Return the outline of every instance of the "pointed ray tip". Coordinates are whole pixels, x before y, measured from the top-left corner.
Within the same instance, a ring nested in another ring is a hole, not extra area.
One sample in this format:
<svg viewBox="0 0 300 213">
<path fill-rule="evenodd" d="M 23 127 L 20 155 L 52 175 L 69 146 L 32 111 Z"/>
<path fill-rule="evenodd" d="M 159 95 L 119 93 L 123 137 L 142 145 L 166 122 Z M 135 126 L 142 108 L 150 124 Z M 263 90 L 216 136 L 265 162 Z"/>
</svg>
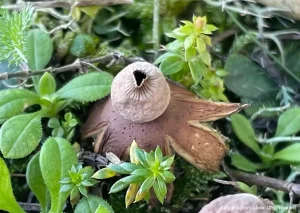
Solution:
<svg viewBox="0 0 300 213">
<path fill-rule="evenodd" d="M 250 103 L 248 104 L 240 104 L 240 110 L 245 109 L 251 106 L 253 104 Z"/>
</svg>

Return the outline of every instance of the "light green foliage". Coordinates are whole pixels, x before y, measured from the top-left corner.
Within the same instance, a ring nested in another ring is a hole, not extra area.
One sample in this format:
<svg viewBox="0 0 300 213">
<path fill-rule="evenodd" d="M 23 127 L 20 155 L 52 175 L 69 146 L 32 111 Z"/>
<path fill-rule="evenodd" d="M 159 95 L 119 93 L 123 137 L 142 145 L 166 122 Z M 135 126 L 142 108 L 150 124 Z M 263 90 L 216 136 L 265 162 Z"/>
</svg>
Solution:
<svg viewBox="0 0 300 213">
<path fill-rule="evenodd" d="M 74 79 L 67 83 L 64 87 L 57 91 L 57 94 L 59 98 L 66 99 L 70 99 L 81 102 L 88 102 L 95 101 L 99 99 L 103 98 L 109 94 L 110 93 L 111 85 L 113 78 L 113 76 L 107 73 L 103 72 L 99 73 L 93 72 Z"/>
<path fill-rule="evenodd" d="M 69 142 L 72 139 L 75 133 L 75 127 L 78 123 L 78 121 L 77 120 L 71 112 L 69 112 L 64 115 L 64 120 L 61 120 L 61 121 L 57 118 L 50 118 L 48 122 L 48 127 L 53 129 L 52 132 L 52 136 L 55 137 L 63 137 L 67 139 Z"/>
<path fill-rule="evenodd" d="M 236 115 L 231 116 L 232 121 L 232 125 L 233 129 L 237 136 L 241 141 L 242 142 L 251 149 L 257 154 L 259 153 L 259 147 L 255 139 L 255 134 L 253 129 L 249 121 L 243 116 L 239 114 L 234 114 Z"/>
<path fill-rule="evenodd" d="M 298 142 L 297 144 L 293 144 L 281 150 L 274 154 L 274 159 L 279 160 L 286 161 L 290 163 L 299 163 L 300 145 Z"/>
<path fill-rule="evenodd" d="M 279 89 L 275 82 L 272 81 L 267 75 L 265 71 L 245 56 L 241 55 L 231 55 L 227 61 L 226 60 L 225 69 L 229 74 L 225 78 L 225 83 L 226 87 L 237 95 L 241 97 L 245 98 L 251 101 L 253 100 L 257 101 L 258 100 L 274 99 Z"/>
<path fill-rule="evenodd" d="M 72 205 L 73 206 L 77 204 L 79 202 L 80 198 L 80 194 L 81 194 L 86 197 L 88 197 L 87 192 L 87 187 L 91 187 L 99 182 L 91 178 L 92 174 L 93 175 L 94 171 L 91 167 L 87 167 L 83 168 L 81 164 L 80 164 L 76 166 L 73 165 L 72 167 L 69 171 L 69 176 L 61 180 L 60 182 L 62 185 L 60 191 L 61 193 L 68 192 L 70 195 L 70 201 Z"/>
<path fill-rule="evenodd" d="M 255 172 L 260 169 L 266 169 L 271 168 L 275 165 L 277 160 L 281 160 L 280 163 L 282 165 L 293 163 L 300 163 L 299 155 L 300 151 L 300 147 L 299 144 L 295 144 L 289 145 L 284 148 L 277 151 L 276 147 L 277 143 L 259 145 L 256 138 L 253 128 L 247 118 L 239 114 L 234 114 L 236 115 L 231 116 L 232 125 L 233 129 L 239 140 L 243 143 L 248 147 L 253 150 L 260 159 L 261 162 L 257 163 L 254 163 L 243 156 L 239 154 L 235 153 L 231 153 L 231 163 L 236 167 L 242 170 L 250 172 Z M 285 116 L 290 116 L 289 113 L 294 112 L 294 117 L 297 117 L 298 113 L 297 110 L 290 109 L 290 112 L 280 115 L 284 117 L 283 118 L 281 122 L 285 122 Z M 296 126 L 298 126 L 298 122 L 291 122 L 291 125 L 287 127 L 292 130 L 296 129 Z"/>
<path fill-rule="evenodd" d="M 9 59 L 9 63 L 18 65 L 23 62 L 27 63 L 27 59 L 26 55 L 27 53 L 26 42 L 26 36 L 28 31 L 31 24 L 33 13 L 33 9 L 30 5 L 26 5 L 20 12 L 15 11 L 11 12 L 5 9 L 1 9 L 0 12 L 0 61 Z"/>
<path fill-rule="evenodd" d="M 39 152 L 33 156 L 30 161 L 27 167 L 26 175 L 26 179 L 29 187 L 34 194 L 37 198 L 41 207 L 41 209 L 42 213 L 47 213 L 49 209 L 50 202 L 50 198 L 49 193 L 44 182 L 44 180 L 42 174 L 39 160 L 40 154 L 40 152 Z"/>
<path fill-rule="evenodd" d="M 34 29 L 29 32 L 26 38 L 26 45 L 28 50 L 27 54 L 28 64 L 30 69 L 34 71 L 35 70 L 39 70 L 44 68 L 48 63 L 51 58 L 53 50 L 53 44 L 52 40 L 49 35 L 45 32 L 41 30 L 37 29 Z"/>
<path fill-rule="evenodd" d="M 129 187 L 126 194 L 125 200 L 126 208 L 133 202 L 137 202 L 141 200 L 148 200 L 150 195 L 150 189 L 153 188 L 156 196 L 163 205 L 167 192 L 167 188 L 166 184 L 174 181 L 175 177 L 170 170 L 174 160 L 174 156 L 170 157 L 167 156 L 163 157 L 161 150 L 158 146 L 155 151 L 148 153 L 138 148 L 136 142 L 134 141 L 131 146 L 131 163 L 124 162 L 119 164 L 110 164 L 105 168 L 98 171 L 93 175 L 93 178 L 100 179 L 105 179 L 113 176 L 117 174 L 124 174 L 129 175 L 117 181 L 110 189 L 110 193 L 115 193 Z"/>
<path fill-rule="evenodd" d="M 50 74 L 46 72 L 41 78 L 39 82 L 39 87 L 38 91 L 41 96 L 48 95 L 49 95 L 55 92 L 56 90 L 56 83 L 54 77 Z"/>
<path fill-rule="evenodd" d="M 39 29 L 30 30 L 26 37 L 26 45 L 28 52 L 27 50 L 26 56 L 28 61 L 28 65 L 31 70 L 34 71 L 43 69 L 47 65 L 51 58 L 53 51 L 53 44 L 52 40 L 49 35 L 45 32 Z M 38 87 L 40 77 L 38 76 L 34 76 L 32 77 L 34 84 L 35 88 L 37 92 L 40 92 Z"/>
<path fill-rule="evenodd" d="M 95 54 L 97 43 L 97 37 L 93 37 L 93 36 L 85 34 L 80 34 L 76 36 L 73 41 L 70 48 L 70 53 L 75 56 L 78 57 L 84 57 L 88 55 L 92 55 Z"/>
<path fill-rule="evenodd" d="M 27 90 L 21 89 L 11 89 L 9 90 L 4 90 L 0 91 L 0 120 L 0 124 L 4 123 L 4 121 L 20 113 L 27 107 L 31 105 L 36 104 L 39 102 L 39 96 Z"/>
<path fill-rule="evenodd" d="M 160 64 L 160 69 L 165 75 L 169 75 L 174 80 L 181 83 L 187 87 L 192 86 L 191 90 L 199 96 L 207 99 L 227 101 L 224 90 L 223 78 L 227 73 L 218 67 L 213 68 L 211 64 L 211 56 L 207 50 L 207 46 L 211 46 L 211 39 L 209 36 L 214 31 L 218 29 L 216 27 L 207 23 L 206 17 L 193 17 L 193 22 L 187 21 L 182 21 L 183 25 L 177 28 L 170 33 L 166 33 L 167 36 L 176 39 L 176 40 L 168 44 L 166 47 L 167 52 L 156 59 L 155 64 Z"/>
<path fill-rule="evenodd" d="M 15 199 L 14 195 L 13 194 L 10 178 L 10 175 L 5 163 L 3 159 L 1 157 L 0 160 L 0 198 L 1 196 L 0 203 L 0 209 L 8 212 L 19 213 L 25 213 L 19 205 Z"/>
<path fill-rule="evenodd" d="M 5 122 L 0 131 L 0 149 L 4 157 L 9 158 L 21 158 L 26 156 L 34 150 L 37 146 L 40 141 L 42 134 L 42 130 L 41 119 L 40 115 L 36 113 L 31 113 L 33 114 L 29 114 L 19 115 L 14 117 Z"/>
<path fill-rule="evenodd" d="M 90 196 L 82 198 L 76 207 L 74 213 L 110 213 L 114 213 L 113 209 L 112 208 L 106 201 L 101 198 L 94 196 Z M 104 211 L 99 211 L 102 209 Z"/>
<path fill-rule="evenodd" d="M 39 160 L 42 174 L 46 185 L 50 193 L 51 201 L 51 207 L 50 212 L 57 213 L 61 213 L 64 204 L 69 194 L 68 192 L 60 192 L 61 186 L 60 181 L 68 176 L 68 171 L 71 169 L 72 165 L 77 164 L 77 158 L 74 150 L 70 143 L 64 139 L 60 138 L 48 138 L 42 147 Z"/>
<path fill-rule="evenodd" d="M 300 131 L 300 108 L 296 107 L 298 108 L 292 108 L 286 111 L 280 115 L 278 122 L 275 136 L 287 136 L 295 134 Z"/>
<path fill-rule="evenodd" d="M 46 72 L 40 80 L 38 86 L 40 92 L 39 96 L 26 90 L 20 89 L 4 90 L 0 91 L 0 121 L 3 122 L 7 119 L 0 131 L 0 149 L 3 155 L 8 158 L 19 158 L 24 157 L 31 153 L 37 146 L 42 135 L 41 117 L 53 118 L 49 122 L 50 127 L 53 128 L 53 135 L 58 136 L 64 136 L 70 141 L 74 135 L 74 128 L 78 123 L 71 113 L 66 113 L 64 117 L 65 121 L 60 123 L 56 118 L 59 112 L 71 104 L 74 100 L 83 103 L 100 99 L 106 96 L 110 93 L 110 89 L 113 78 L 112 75 L 103 72 L 99 73 L 95 72 L 80 76 L 72 80 L 58 91 L 55 93 L 56 84 L 52 76 Z M 25 108 L 34 104 L 38 104 L 41 106 L 41 110 L 35 113 L 19 115 Z"/>
</svg>

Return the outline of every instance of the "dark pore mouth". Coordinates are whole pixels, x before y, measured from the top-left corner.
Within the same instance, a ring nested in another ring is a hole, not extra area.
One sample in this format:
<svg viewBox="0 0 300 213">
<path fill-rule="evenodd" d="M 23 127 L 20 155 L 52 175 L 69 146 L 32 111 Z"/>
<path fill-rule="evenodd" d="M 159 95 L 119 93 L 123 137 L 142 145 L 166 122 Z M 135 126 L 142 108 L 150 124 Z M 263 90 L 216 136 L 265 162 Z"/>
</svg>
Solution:
<svg viewBox="0 0 300 213">
<path fill-rule="evenodd" d="M 141 86 L 142 82 L 143 84 L 144 79 L 148 78 L 147 77 L 147 75 L 143 72 L 139 70 L 134 71 L 133 73 L 137 86 Z"/>
</svg>

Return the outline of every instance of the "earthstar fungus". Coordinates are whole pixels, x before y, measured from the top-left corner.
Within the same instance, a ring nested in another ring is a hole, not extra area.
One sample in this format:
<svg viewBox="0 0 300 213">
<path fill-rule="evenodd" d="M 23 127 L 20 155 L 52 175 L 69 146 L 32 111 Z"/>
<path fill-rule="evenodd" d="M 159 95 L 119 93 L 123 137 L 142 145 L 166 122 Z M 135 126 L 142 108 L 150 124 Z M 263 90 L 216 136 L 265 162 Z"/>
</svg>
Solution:
<svg viewBox="0 0 300 213">
<path fill-rule="evenodd" d="M 144 123 L 155 119 L 161 115 L 166 109 L 170 101 L 170 89 L 163 75 L 157 67 L 146 62 L 136 62 L 125 67 L 114 79 L 112 84 L 111 93 L 112 106 L 126 119 L 138 123 Z"/>
<path fill-rule="evenodd" d="M 144 62 L 136 62 L 123 69 L 118 75 L 113 83 L 111 96 L 97 102 L 91 111 L 85 124 L 82 126 L 81 133 L 82 140 L 89 138 L 94 138 L 95 142 L 94 151 L 103 154 L 108 152 L 112 152 L 120 158 L 127 159 L 129 154 L 129 148 L 133 140 L 137 142 L 139 147 L 147 151 L 154 150 L 158 145 L 166 154 L 170 154 L 171 147 L 181 156 L 190 163 L 198 168 L 210 171 L 217 171 L 226 152 L 226 148 L 223 137 L 215 130 L 208 125 L 203 123 L 214 121 L 237 112 L 248 106 L 235 103 L 231 103 L 213 102 L 197 98 L 194 94 L 177 84 L 163 78 L 157 72 L 157 68 L 151 64 Z M 139 96 L 128 91 L 141 89 L 140 86 L 144 86 L 149 82 L 151 81 L 150 85 L 155 85 L 147 95 L 141 92 Z M 166 95 L 163 100 L 161 95 Z M 170 91 L 170 99 L 167 92 Z"/>
</svg>

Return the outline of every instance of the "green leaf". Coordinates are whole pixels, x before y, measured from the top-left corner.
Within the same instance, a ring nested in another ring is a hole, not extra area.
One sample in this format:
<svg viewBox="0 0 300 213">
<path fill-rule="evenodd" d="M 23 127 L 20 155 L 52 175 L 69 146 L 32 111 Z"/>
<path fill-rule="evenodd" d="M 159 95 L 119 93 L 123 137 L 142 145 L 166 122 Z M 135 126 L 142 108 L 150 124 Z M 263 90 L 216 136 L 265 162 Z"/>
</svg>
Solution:
<svg viewBox="0 0 300 213">
<path fill-rule="evenodd" d="M 246 184 L 242 182 L 236 182 L 237 187 L 242 191 L 246 193 L 247 193 L 251 194 L 256 195 L 256 193 L 255 189 L 254 189 L 251 187 L 250 187 Z"/>
<path fill-rule="evenodd" d="M 191 35 L 187 37 L 184 42 L 184 49 L 186 50 L 193 46 L 195 42 L 196 37 L 193 35 Z"/>
<path fill-rule="evenodd" d="M 205 24 L 204 31 L 205 32 L 209 32 L 216 31 L 218 28 L 213 25 L 207 24 L 206 26 Z"/>
<path fill-rule="evenodd" d="M 165 48 L 167 49 L 165 50 L 172 51 L 177 51 L 178 49 L 182 49 L 184 44 L 184 41 L 178 40 L 176 40 L 172 42 L 167 44 Z M 180 54 L 176 54 L 179 55 L 181 58 L 181 55 Z"/>
<path fill-rule="evenodd" d="M 199 37 L 198 36 L 196 40 L 197 48 L 197 49 L 199 53 L 204 53 L 202 52 L 206 51 L 206 44 L 203 38 Z"/>
<path fill-rule="evenodd" d="M 201 61 L 198 60 L 200 59 L 195 58 L 191 59 L 188 63 L 189 67 L 191 71 L 192 76 L 195 83 L 198 84 L 202 78 L 203 74 L 207 68 L 206 67 Z"/>
<path fill-rule="evenodd" d="M 291 108 L 284 112 L 279 118 L 277 127 L 275 137 L 282 136 L 287 136 L 292 135 L 300 131 L 300 108 Z"/>
<path fill-rule="evenodd" d="M 175 56 L 176 57 L 181 57 L 180 54 L 171 52 L 167 52 L 163 54 L 158 57 L 153 64 L 156 65 L 162 63 L 162 61 L 163 61 L 168 58 L 171 57 Z"/>
<path fill-rule="evenodd" d="M 13 194 L 10 178 L 10 175 L 6 165 L 3 159 L 1 157 L 0 159 L 0 198 L 1 196 L 0 203 L 0 209 L 8 212 L 15 213 L 25 213 L 19 205 L 16 200 Z"/>
<path fill-rule="evenodd" d="M 209 53 L 210 52 L 205 51 L 201 53 L 199 53 L 200 60 L 201 59 L 207 66 L 211 66 L 211 57 Z"/>
<path fill-rule="evenodd" d="M 274 99 L 278 91 L 278 87 L 275 82 L 274 82 L 268 77 L 266 72 L 261 68 L 249 59 L 244 56 L 240 55 L 233 55 L 226 61 L 225 70 L 229 73 L 225 78 L 225 83 L 226 87 L 237 95 L 241 97 L 246 98 L 250 100 L 259 100 Z"/>
<path fill-rule="evenodd" d="M 166 183 L 170 183 L 174 181 L 175 180 L 175 176 L 169 171 L 162 171 L 160 174 L 163 179 Z"/>
<path fill-rule="evenodd" d="M 196 56 L 197 52 L 196 48 L 192 47 L 191 47 L 187 49 L 185 49 L 185 61 L 187 62 L 192 59 L 192 58 Z"/>
<path fill-rule="evenodd" d="M 148 166 L 149 168 L 149 166 L 146 160 L 144 153 L 145 152 L 138 148 L 135 149 L 136 156 L 140 164 L 144 165 L 143 166 L 147 168 Z"/>
<path fill-rule="evenodd" d="M 39 160 L 40 152 L 37 152 L 31 159 L 27 167 L 26 175 L 26 179 L 29 187 L 34 194 L 38 200 L 41 207 L 42 213 L 44 213 L 48 212 L 49 208 L 50 200 L 49 193 L 47 190 L 41 171 Z"/>
<path fill-rule="evenodd" d="M 87 194 L 87 190 L 85 186 L 79 186 L 79 190 L 82 195 L 86 197 L 89 196 Z"/>
<path fill-rule="evenodd" d="M 153 173 L 150 169 L 138 169 L 134 171 L 130 174 L 137 176 L 147 177 L 154 174 Z"/>
<path fill-rule="evenodd" d="M 117 173 L 109 168 L 104 168 L 100 170 L 95 173 L 92 177 L 92 178 L 99 179 L 105 179 L 116 176 L 117 174 Z"/>
<path fill-rule="evenodd" d="M 244 171 L 248 172 L 252 172 L 252 173 L 256 172 L 257 169 L 261 169 L 262 167 L 262 165 L 260 164 L 256 164 L 252 162 L 243 156 L 239 154 L 235 153 L 230 155 L 231 159 L 231 164 L 237 168 Z"/>
<path fill-rule="evenodd" d="M 300 144 L 298 143 L 297 143 L 289 146 L 274 154 L 273 159 L 278 160 L 286 161 L 291 162 L 300 163 L 300 157 L 299 159 L 300 151 Z"/>
<path fill-rule="evenodd" d="M 161 163 L 160 162 L 162 161 L 163 157 L 162 151 L 161 150 L 159 146 L 158 145 L 155 151 L 155 162 Z"/>
<path fill-rule="evenodd" d="M 153 185 L 155 180 L 155 178 L 153 177 L 148 177 L 142 184 L 138 192 L 138 194 L 142 192 L 148 191 Z"/>
<path fill-rule="evenodd" d="M 53 43 L 48 33 L 45 32 L 39 29 L 36 29 L 29 31 L 26 38 L 27 54 L 28 65 L 31 70 L 34 71 L 43 69 L 47 65 L 50 60 L 52 56 L 53 50 Z M 40 77 L 36 76 L 33 79 L 35 86 L 35 87 L 38 92 L 38 85 Z"/>
<path fill-rule="evenodd" d="M 80 10 L 89 16 L 93 18 L 95 18 L 98 12 L 102 7 L 103 6 L 89 6 L 87 7 L 78 7 Z"/>
<path fill-rule="evenodd" d="M 161 66 L 160 64 L 160 69 L 163 73 L 165 75 L 170 75 L 178 72 L 183 69 L 185 63 L 182 59 L 181 57 L 177 56 L 171 56 L 162 61 Z"/>
<path fill-rule="evenodd" d="M 109 212 L 104 206 L 98 205 L 100 206 L 96 209 L 95 213 L 109 213 Z"/>
<path fill-rule="evenodd" d="M 104 208 L 109 211 L 107 212 L 109 213 L 114 213 L 113 209 L 112 208 L 106 201 L 99 197 L 93 196 L 90 196 L 82 198 L 76 207 L 74 213 L 95 213 L 99 207 L 100 206 L 106 207 Z"/>
<path fill-rule="evenodd" d="M 69 192 L 73 189 L 75 185 L 72 183 L 68 184 L 63 184 L 61 188 L 60 189 L 60 193 L 63 192 Z"/>
<path fill-rule="evenodd" d="M 11 89 L 7 90 L 4 90 L 0 91 L 0 120 L 4 121 L 20 113 L 27 107 L 31 105 L 35 104 L 39 102 L 39 96 L 34 93 L 27 90 L 21 89 Z"/>
<path fill-rule="evenodd" d="M 48 33 L 45 32 L 39 29 L 34 29 L 30 31 L 29 31 L 27 35 L 27 39 L 26 43 L 27 47 L 27 56 L 29 68 L 32 70 L 38 70 L 43 69 L 47 65 L 51 58 L 53 50 L 53 43 Z"/>
<path fill-rule="evenodd" d="M 113 81 L 113 76 L 108 73 L 104 72 L 92 72 L 78 77 L 72 80 L 59 90 L 57 93 L 60 98 L 69 99 L 70 99 L 81 102 L 89 102 L 98 100 L 110 94 L 112 79 Z"/>
<path fill-rule="evenodd" d="M 164 168 L 165 167 L 171 167 L 172 163 L 173 165 L 174 160 L 174 156 L 170 157 L 166 160 L 162 162 L 160 166 Z"/>
<path fill-rule="evenodd" d="M 166 196 L 167 192 L 167 188 L 165 183 L 163 179 L 162 179 L 159 175 L 153 185 L 154 191 L 156 196 L 162 205 L 164 202 L 164 200 Z"/>
<path fill-rule="evenodd" d="M 42 131 L 41 118 L 37 113 L 28 114 L 20 115 L 14 117 L 5 122 L 0 131 L 0 149 L 2 153 L 5 158 L 21 158 L 26 156 L 32 152 L 36 148 L 40 141 L 42 135 Z"/>
<path fill-rule="evenodd" d="M 61 180 L 69 176 L 68 170 L 69 171 L 73 165 L 77 164 L 77 158 L 74 150 L 70 143 L 64 139 L 60 138 L 48 138 L 42 147 L 40 155 L 40 164 L 43 177 L 46 185 L 50 193 L 51 199 L 51 207 L 50 212 L 55 213 L 61 213 L 64 204 L 69 194 L 65 192 L 66 193 L 59 193 L 62 184 L 59 183 Z"/>
<path fill-rule="evenodd" d="M 130 176 L 125 177 L 121 179 L 114 184 L 113 185 L 111 188 L 109 193 L 115 193 L 120 191 L 124 189 L 128 186 L 133 183 L 136 183 L 140 182 L 144 179 L 143 177 L 134 175 L 130 175 Z"/>
<path fill-rule="evenodd" d="M 258 144 L 256 140 L 255 139 L 255 134 L 253 129 L 250 123 L 243 115 L 239 114 L 236 114 L 231 116 L 231 123 L 234 131 L 237 136 L 241 142 L 242 142 L 248 147 L 254 151 L 257 155 L 260 155 L 260 149 Z"/>
<path fill-rule="evenodd" d="M 47 72 L 41 77 L 41 78 L 39 82 L 39 94 L 43 96 L 44 95 L 48 95 L 54 93 L 56 90 L 56 82 L 53 76 Z"/>
<path fill-rule="evenodd" d="M 51 128 L 56 128 L 60 127 L 60 123 L 58 119 L 56 118 L 50 118 L 48 122 L 48 127 Z"/>
<path fill-rule="evenodd" d="M 123 162 L 125 163 L 117 164 L 109 164 L 107 167 L 112 170 L 118 173 L 123 174 L 129 174 L 135 170 L 140 168 L 141 167 L 133 163 Z"/>
<path fill-rule="evenodd" d="M 71 54 L 77 57 L 83 57 L 95 52 L 95 43 L 93 38 L 91 35 L 79 34 L 74 39 L 71 45 L 70 50 Z"/>
<path fill-rule="evenodd" d="M 144 152 L 145 156 L 147 162 L 150 167 L 154 166 L 155 162 L 155 161 L 154 157 L 150 154 L 146 152 L 145 153 Z"/>
<path fill-rule="evenodd" d="M 137 194 L 139 185 L 137 184 L 130 184 L 126 192 L 125 201 L 126 208 L 128 208 L 129 205 L 133 202 L 134 202 L 136 195 Z"/>
</svg>

